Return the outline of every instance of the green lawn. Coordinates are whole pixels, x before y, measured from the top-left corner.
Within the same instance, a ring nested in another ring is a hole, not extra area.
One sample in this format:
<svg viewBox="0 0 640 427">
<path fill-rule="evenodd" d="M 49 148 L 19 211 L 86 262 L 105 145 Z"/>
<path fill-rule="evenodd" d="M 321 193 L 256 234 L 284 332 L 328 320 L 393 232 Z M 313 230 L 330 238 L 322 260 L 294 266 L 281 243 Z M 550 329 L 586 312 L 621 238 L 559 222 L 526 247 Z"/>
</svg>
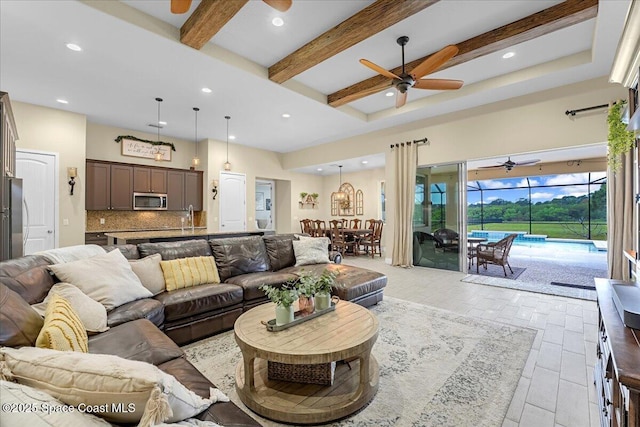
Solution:
<svg viewBox="0 0 640 427">
<path fill-rule="evenodd" d="M 587 237 L 580 224 L 576 223 L 546 222 L 541 222 L 537 223 L 532 223 L 531 230 L 531 234 L 535 234 L 546 235 L 551 238 L 586 239 Z M 493 231 L 522 231 L 529 232 L 529 222 L 504 222 L 502 223 L 488 223 L 484 224 L 484 230 Z M 606 224 L 592 222 L 592 240 L 606 240 Z M 468 231 L 481 230 L 481 226 L 477 224 L 468 226 Z"/>
</svg>

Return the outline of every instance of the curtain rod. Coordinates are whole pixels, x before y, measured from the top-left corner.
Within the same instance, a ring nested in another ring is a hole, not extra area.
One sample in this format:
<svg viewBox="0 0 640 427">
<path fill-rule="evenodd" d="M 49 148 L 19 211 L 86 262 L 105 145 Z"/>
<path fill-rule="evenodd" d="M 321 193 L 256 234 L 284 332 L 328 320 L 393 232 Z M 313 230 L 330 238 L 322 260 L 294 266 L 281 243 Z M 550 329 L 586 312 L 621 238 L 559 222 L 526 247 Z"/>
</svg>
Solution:
<svg viewBox="0 0 640 427">
<path fill-rule="evenodd" d="M 609 106 L 609 104 L 603 104 L 595 106 L 593 106 L 579 109 L 569 110 L 568 110 L 564 113 L 568 116 L 571 115 L 572 117 L 576 115 L 576 113 L 578 113 L 599 109 L 601 109 Z M 616 105 L 616 101 L 611 104 Z"/>
<path fill-rule="evenodd" d="M 404 143 L 391 144 L 390 147 L 392 149 L 395 147 L 405 146 L 405 143 L 408 147 L 412 144 L 418 145 L 423 144 L 430 145 L 430 142 L 427 137 L 420 139 L 411 141 L 403 142 Z"/>
</svg>

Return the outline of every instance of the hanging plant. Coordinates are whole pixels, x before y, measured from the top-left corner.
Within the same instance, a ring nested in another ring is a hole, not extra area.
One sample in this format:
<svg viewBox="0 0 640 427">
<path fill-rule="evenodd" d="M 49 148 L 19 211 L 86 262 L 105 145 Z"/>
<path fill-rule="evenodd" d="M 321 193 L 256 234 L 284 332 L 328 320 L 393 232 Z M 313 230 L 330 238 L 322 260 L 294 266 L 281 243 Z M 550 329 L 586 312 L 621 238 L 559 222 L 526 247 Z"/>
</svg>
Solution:
<svg viewBox="0 0 640 427">
<path fill-rule="evenodd" d="M 621 155 L 629 151 L 634 146 L 635 138 L 634 133 L 627 130 L 627 126 L 622 121 L 622 112 L 625 102 L 618 102 L 610 107 L 607 118 L 608 126 L 608 164 L 614 172 L 618 171 L 621 166 Z"/>
<path fill-rule="evenodd" d="M 142 139 L 134 136 L 126 135 L 121 135 L 115 138 L 115 142 L 119 143 L 124 139 L 133 140 L 150 144 L 155 146 L 158 145 L 170 146 L 172 151 L 176 151 L 175 147 L 173 143 L 158 141 L 154 141 Z"/>
</svg>

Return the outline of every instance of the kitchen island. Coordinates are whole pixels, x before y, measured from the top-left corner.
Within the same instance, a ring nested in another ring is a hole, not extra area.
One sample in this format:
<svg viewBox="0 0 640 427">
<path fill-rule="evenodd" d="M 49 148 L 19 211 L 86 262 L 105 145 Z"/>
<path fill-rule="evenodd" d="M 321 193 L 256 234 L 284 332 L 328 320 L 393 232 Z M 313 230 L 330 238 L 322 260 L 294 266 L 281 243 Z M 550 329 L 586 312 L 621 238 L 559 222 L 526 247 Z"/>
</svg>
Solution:
<svg viewBox="0 0 640 427">
<path fill-rule="evenodd" d="M 152 242 L 188 240 L 195 239 L 203 239 L 207 240 L 219 238 L 249 236 L 260 236 L 264 235 L 264 231 L 249 231 L 227 232 L 212 232 L 204 228 L 197 228 L 192 231 L 191 229 L 179 230 L 161 230 L 141 231 L 119 232 L 108 232 L 103 234 L 108 237 L 108 244 L 132 244 Z"/>
</svg>

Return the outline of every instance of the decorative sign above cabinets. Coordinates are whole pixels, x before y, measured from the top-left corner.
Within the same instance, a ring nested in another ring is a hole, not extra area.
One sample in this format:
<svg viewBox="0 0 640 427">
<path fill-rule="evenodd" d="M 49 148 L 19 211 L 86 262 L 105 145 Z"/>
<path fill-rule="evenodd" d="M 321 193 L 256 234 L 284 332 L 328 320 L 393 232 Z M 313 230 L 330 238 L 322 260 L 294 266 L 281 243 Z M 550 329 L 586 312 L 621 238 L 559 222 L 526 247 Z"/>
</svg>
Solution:
<svg viewBox="0 0 640 427">
<path fill-rule="evenodd" d="M 162 155 L 162 161 L 171 161 L 171 155 L 172 147 L 167 145 L 158 145 L 124 138 L 121 140 L 122 150 L 122 155 L 127 156 L 147 158 L 154 159 L 156 154 L 159 153 Z"/>
</svg>

